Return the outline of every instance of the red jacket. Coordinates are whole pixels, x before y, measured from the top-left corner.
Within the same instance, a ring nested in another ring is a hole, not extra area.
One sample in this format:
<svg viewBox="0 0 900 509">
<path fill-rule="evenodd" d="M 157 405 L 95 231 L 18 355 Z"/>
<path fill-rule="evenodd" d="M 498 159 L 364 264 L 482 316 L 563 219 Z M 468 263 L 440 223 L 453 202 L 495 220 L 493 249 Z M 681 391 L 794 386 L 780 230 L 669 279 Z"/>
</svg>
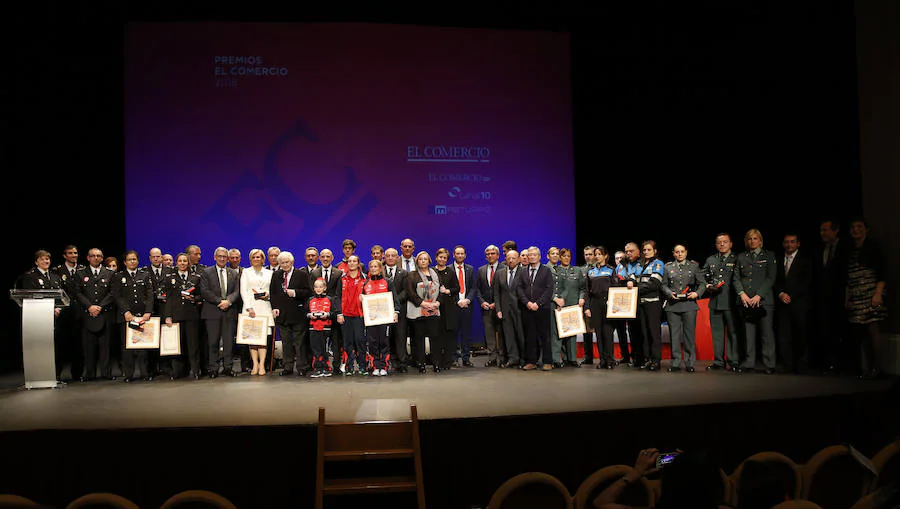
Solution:
<svg viewBox="0 0 900 509">
<path fill-rule="evenodd" d="M 320 312 L 328 313 L 328 316 L 324 318 L 310 318 L 310 330 L 322 331 L 331 329 L 333 319 L 339 312 L 338 306 L 333 305 L 333 298 L 323 294 L 322 296 L 316 295 L 309 298 L 308 303 L 309 314 Z"/>
<path fill-rule="evenodd" d="M 348 274 L 343 276 L 341 280 L 342 288 L 342 300 L 341 305 L 342 315 L 346 317 L 362 317 L 362 308 L 360 298 L 363 288 L 367 281 L 365 276 L 360 270 L 357 277 L 353 278 Z"/>
</svg>

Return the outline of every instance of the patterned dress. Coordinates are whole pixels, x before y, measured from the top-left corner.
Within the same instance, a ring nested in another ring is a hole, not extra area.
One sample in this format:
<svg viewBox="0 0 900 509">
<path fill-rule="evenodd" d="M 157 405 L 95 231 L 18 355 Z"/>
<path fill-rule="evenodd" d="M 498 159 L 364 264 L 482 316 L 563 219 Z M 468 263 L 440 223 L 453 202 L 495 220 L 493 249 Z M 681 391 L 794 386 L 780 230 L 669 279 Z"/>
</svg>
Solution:
<svg viewBox="0 0 900 509">
<path fill-rule="evenodd" d="M 848 322 L 855 324 L 865 324 L 885 320 L 887 316 L 887 309 L 883 304 L 877 308 L 872 308 L 872 299 L 875 293 L 877 283 L 879 279 L 875 268 L 863 264 L 860 255 L 863 248 L 853 248 L 849 254 L 847 269 L 847 289 L 849 305 L 848 310 Z M 886 297 L 886 292 L 882 292 L 882 298 Z"/>
</svg>

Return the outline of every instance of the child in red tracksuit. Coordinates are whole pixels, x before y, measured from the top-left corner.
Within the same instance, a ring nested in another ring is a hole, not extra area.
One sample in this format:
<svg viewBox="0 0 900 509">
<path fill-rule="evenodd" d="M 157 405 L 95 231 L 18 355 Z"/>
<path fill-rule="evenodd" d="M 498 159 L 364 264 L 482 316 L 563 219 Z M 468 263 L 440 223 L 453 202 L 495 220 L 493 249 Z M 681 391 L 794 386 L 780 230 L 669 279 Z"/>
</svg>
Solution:
<svg viewBox="0 0 900 509">
<path fill-rule="evenodd" d="M 359 258 L 355 255 L 350 255 L 347 260 L 348 271 L 341 279 L 342 289 L 341 312 L 336 319 L 342 325 L 341 329 L 345 354 L 347 355 L 346 364 L 343 370 L 345 375 L 352 375 L 354 371 L 354 361 L 357 365 L 356 373 L 368 375 L 366 368 L 366 345 L 364 333 L 364 322 L 362 314 L 361 299 L 362 290 L 367 280 L 359 266 Z"/>
<path fill-rule="evenodd" d="M 385 324 L 366 327 L 366 335 L 368 339 L 368 351 L 373 363 L 372 374 L 376 376 L 383 376 L 388 375 L 386 371 L 390 332 L 390 327 L 397 322 L 399 314 L 399 302 L 393 288 L 393 283 L 384 278 L 382 263 L 378 260 L 371 260 L 369 264 L 369 279 L 363 287 L 363 295 L 368 295 L 391 292 L 393 296 L 393 305 L 391 310 L 393 315 L 393 323 L 389 325 Z"/>
<path fill-rule="evenodd" d="M 324 279 L 319 277 L 314 284 L 314 295 L 308 299 L 308 309 L 310 344 L 312 352 L 312 377 L 332 376 L 332 369 L 326 352 L 326 335 L 331 329 L 333 321 L 340 312 L 340 302 L 325 294 L 326 286 Z"/>
</svg>

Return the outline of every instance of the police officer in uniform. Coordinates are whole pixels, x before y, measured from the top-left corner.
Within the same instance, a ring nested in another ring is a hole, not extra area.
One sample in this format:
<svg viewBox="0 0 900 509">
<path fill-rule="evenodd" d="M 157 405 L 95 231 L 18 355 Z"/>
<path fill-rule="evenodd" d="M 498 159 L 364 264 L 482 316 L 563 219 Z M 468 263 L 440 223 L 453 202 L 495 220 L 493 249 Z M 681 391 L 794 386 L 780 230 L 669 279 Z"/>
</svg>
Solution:
<svg viewBox="0 0 900 509">
<path fill-rule="evenodd" d="M 33 290 L 43 290 L 62 289 L 64 283 L 60 277 L 50 269 L 50 253 L 44 250 L 40 250 L 35 253 L 34 259 L 35 267 L 34 267 L 21 276 L 19 286 L 24 289 Z M 60 325 L 61 308 L 56 308 L 54 312 L 55 316 L 54 339 L 56 376 L 59 381 L 63 366 L 63 357 L 61 353 L 63 350 L 60 340 L 62 333 Z"/>
<path fill-rule="evenodd" d="M 140 267 L 137 271 L 148 273 L 150 276 L 154 298 L 152 315 L 162 317 L 165 309 L 167 295 L 165 281 L 174 273 L 174 269 L 163 265 L 163 256 L 160 248 L 152 248 L 149 252 L 149 265 Z M 149 371 L 154 375 L 163 373 L 158 350 L 147 350 Z"/>
<path fill-rule="evenodd" d="M 642 242 L 642 249 L 643 257 L 638 271 L 631 274 L 630 279 L 626 284 L 629 288 L 638 287 L 639 306 L 638 319 L 643 338 L 643 351 L 650 354 L 643 367 L 650 371 L 656 371 L 660 369 L 661 355 L 661 328 L 662 306 L 660 298 L 660 292 L 664 271 L 664 263 L 657 258 L 656 242 L 652 240 Z"/>
<path fill-rule="evenodd" d="M 150 274 L 138 271 L 138 255 L 136 251 L 130 250 L 125 253 L 124 259 L 125 269 L 115 274 L 113 278 L 111 292 L 115 299 L 118 310 L 116 322 L 120 325 L 122 341 L 122 362 L 124 381 L 130 382 L 135 380 L 135 362 L 145 381 L 152 381 L 155 374 L 149 371 L 147 350 L 143 349 L 128 349 L 126 344 L 127 340 L 127 329 L 130 323 L 137 321 L 142 323 L 150 318 L 154 303 L 154 292 Z"/>
<path fill-rule="evenodd" d="M 57 323 L 56 344 L 57 371 L 61 372 L 65 363 L 69 363 L 76 368 L 82 364 L 83 353 L 81 346 L 80 324 L 81 312 L 75 296 L 77 289 L 77 273 L 86 267 L 78 262 L 78 248 L 73 245 L 67 245 L 63 251 L 64 263 L 51 268 L 51 272 L 60 277 L 61 281 L 61 288 L 66 292 L 70 299 L 70 306 L 62 309 Z"/>
<path fill-rule="evenodd" d="M 596 246 L 594 257 L 595 267 L 588 272 L 586 284 L 587 290 L 585 294 L 585 308 L 584 313 L 592 324 L 597 336 L 599 359 L 598 369 L 615 369 L 615 361 L 613 340 L 614 322 L 606 318 L 608 296 L 610 287 L 616 285 L 619 281 L 614 268 L 608 264 L 609 254 L 604 246 Z M 623 334 L 620 340 L 620 347 L 626 357 L 628 352 L 627 340 Z"/>
<path fill-rule="evenodd" d="M 180 331 L 181 355 L 173 358 L 170 370 L 170 378 L 175 379 L 183 374 L 185 359 L 187 359 L 190 369 L 190 376 L 198 381 L 201 376 L 202 370 L 200 360 L 200 338 L 199 334 L 200 316 L 199 306 L 202 299 L 200 295 L 200 275 L 190 273 L 190 267 L 188 257 L 185 253 L 180 253 L 176 261 L 177 270 L 166 277 L 164 288 L 166 292 L 166 303 L 163 315 L 166 324 L 179 323 Z"/>
<path fill-rule="evenodd" d="M 556 269 L 557 279 L 554 301 L 559 308 L 575 305 L 584 307 L 585 301 L 586 279 L 583 267 L 571 266 L 572 253 L 569 249 L 565 248 L 559 250 L 560 266 Z M 558 362 L 560 366 L 580 367 L 577 358 L 577 334 L 561 340 L 560 357 L 554 357 L 554 363 Z M 552 321 L 555 331 L 555 315 Z"/>
<path fill-rule="evenodd" d="M 745 234 L 745 244 L 747 251 L 741 253 L 737 256 L 733 283 L 739 302 L 739 309 L 743 312 L 746 338 L 746 358 L 737 372 L 742 373 L 755 371 L 756 357 L 756 339 L 759 332 L 762 348 L 762 355 L 766 374 L 773 374 L 775 370 L 776 360 L 774 330 L 773 330 L 775 303 L 773 289 L 777 273 L 777 264 L 774 253 L 763 249 L 763 238 L 760 230 L 752 229 Z"/>
<path fill-rule="evenodd" d="M 706 294 L 709 298 L 709 316 L 714 352 L 714 362 L 705 369 L 710 370 L 726 369 L 734 371 L 740 366 L 740 338 L 743 332 L 735 312 L 735 295 L 732 282 L 736 256 L 732 251 L 732 243 L 730 235 L 725 232 L 716 236 L 715 243 L 718 253 L 707 258 L 703 267 L 706 280 Z M 726 342 L 726 326 L 727 328 L 727 345 Z"/>
<path fill-rule="evenodd" d="M 697 262 L 687 259 L 687 248 L 680 244 L 673 248 L 674 261 L 665 264 L 662 286 L 662 292 L 666 299 L 665 309 L 670 333 L 672 353 L 672 363 L 667 372 L 681 371 L 682 345 L 684 349 L 684 369 L 690 373 L 695 372 L 696 350 L 695 332 L 698 307 L 697 301 L 705 290 L 706 283 L 704 274 Z"/>
<path fill-rule="evenodd" d="M 102 266 L 103 254 L 101 250 L 94 248 L 88 251 L 89 266 L 77 274 L 77 288 L 76 295 L 82 310 L 82 332 L 83 364 L 86 368 L 86 373 L 82 378 L 81 371 L 82 361 L 77 367 L 73 365 L 72 377 L 79 376 L 84 381 L 92 380 L 96 377 L 97 362 L 99 357 L 100 377 L 113 380 L 109 362 L 110 354 L 110 330 L 114 326 L 113 317 L 114 298 L 111 292 L 111 284 L 115 273 Z"/>
<path fill-rule="evenodd" d="M 639 307 L 635 318 L 624 320 L 628 332 L 623 336 L 619 330 L 619 342 L 623 355 L 623 361 L 628 365 L 627 359 L 628 342 L 624 338 L 630 339 L 631 355 L 631 362 L 630 366 L 641 369 L 645 368 L 646 364 L 644 345 L 644 337 L 640 321 L 641 308 Z M 627 285 L 627 281 L 634 281 L 634 277 L 642 271 L 641 260 L 641 251 L 636 242 L 630 242 L 625 245 L 624 256 L 616 266 L 616 276 L 620 285 Z"/>
</svg>

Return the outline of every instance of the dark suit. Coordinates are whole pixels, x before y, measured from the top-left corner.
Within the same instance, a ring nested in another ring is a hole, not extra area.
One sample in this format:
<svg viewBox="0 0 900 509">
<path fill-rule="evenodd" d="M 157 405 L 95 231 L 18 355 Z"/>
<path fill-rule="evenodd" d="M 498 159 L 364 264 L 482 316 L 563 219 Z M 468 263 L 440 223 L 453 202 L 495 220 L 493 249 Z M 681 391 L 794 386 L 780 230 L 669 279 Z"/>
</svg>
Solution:
<svg viewBox="0 0 900 509">
<path fill-rule="evenodd" d="M 154 301 L 152 314 L 155 316 L 162 316 L 165 306 L 166 301 L 165 284 L 166 278 L 175 272 L 174 268 L 163 266 L 156 267 L 149 265 L 137 269 L 140 271 L 147 272 L 150 276 L 153 287 Z M 158 350 L 147 350 L 149 371 L 155 375 L 163 370 L 159 364 L 160 359 Z"/>
<path fill-rule="evenodd" d="M 333 298 L 339 303 L 342 299 L 342 285 L 341 280 L 343 273 L 333 264 L 329 267 L 330 271 L 330 276 L 326 283 L 326 295 Z M 343 362 L 343 344 L 341 328 L 336 326 L 330 332 L 332 343 L 332 353 L 338 366 Z M 324 277 L 325 269 L 320 266 L 311 276 L 310 284 L 314 283 L 319 277 Z"/>
<path fill-rule="evenodd" d="M 201 295 L 205 303 L 202 307 L 201 317 L 205 324 L 207 333 L 207 344 L 209 356 L 207 360 L 207 369 L 214 374 L 217 370 L 217 364 L 220 338 L 222 343 L 222 355 L 224 372 L 229 375 L 232 371 L 232 352 L 235 335 L 236 319 L 239 311 L 238 307 L 234 305 L 239 296 L 239 279 L 236 271 L 228 267 L 224 267 L 226 282 L 225 300 L 231 305 L 223 312 L 217 305 L 223 300 L 219 278 L 219 267 L 211 266 L 202 271 L 200 282 Z"/>
<path fill-rule="evenodd" d="M 524 356 L 526 364 L 537 364 L 539 355 L 543 364 L 552 364 L 550 325 L 552 309 L 552 300 L 555 282 L 551 269 L 539 263 L 532 280 L 530 271 L 532 267 L 526 267 L 521 275 L 517 279 L 516 293 L 522 308 L 522 318 L 525 337 L 525 349 Z M 538 310 L 534 311 L 530 310 L 526 307 L 530 301 L 538 305 Z"/>
<path fill-rule="evenodd" d="M 502 336 L 502 326 L 496 314 L 496 309 L 490 309 L 486 310 L 481 307 L 481 303 L 495 304 L 493 286 L 496 282 L 496 273 L 499 268 L 499 263 L 494 269 L 493 276 L 490 272 L 490 265 L 486 264 L 478 268 L 476 283 L 476 297 L 481 313 L 485 336 L 485 346 L 490 350 L 489 363 L 497 363 L 508 356 Z M 492 275 L 494 279 L 488 279 Z"/>
<path fill-rule="evenodd" d="M 136 362 L 143 377 L 151 377 L 156 375 L 149 371 L 147 350 L 141 349 L 128 349 L 126 342 L 127 324 L 124 314 L 130 312 L 137 320 L 144 314 L 152 314 L 154 302 L 153 284 L 149 273 L 136 271 L 132 274 L 126 270 L 116 273 L 113 277 L 111 291 L 116 303 L 116 321 L 120 326 L 122 341 L 122 364 L 123 376 L 127 379 L 134 378 L 135 366 Z"/>
<path fill-rule="evenodd" d="M 287 290 L 294 290 L 294 297 L 289 296 L 285 291 L 284 283 L 287 273 L 282 270 L 274 272 L 271 279 L 269 290 L 271 307 L 279 310 L 279 314 L 275 321 L 280 333 L 283 348 L 284 374 L 293 373 L 296 363 L 297 371 L 301 373 L 309 369 L 312 357 L 307 331 L 308 327 L 306 304 L 312 294 L 309 271 L 305 268 L 291 270 L 287 286 Z"/>
<path fill-rule="evenodd" d="M 522 273 L 521 266 L 517 265 L 512 277 L 508 276 L 510 269 L 505 266 L 499 268 L 495 276 L 494 297 L 495 311 L 502 313 L 501 325 L 506 353 L 506 362 L 512 366 L 520 364 L 524 350 L 524 336 L 521 313 L 516 292 L 517 279 Z"/>
<path fill-rule="evenodd" d="M 91 267 L 87 267 L 77 274 L 77 296 L 82 312 L 81 322 L 82 326 L 82 339 L 83 359 L 79 361 L 77 366 L 73 363 L 72 374 L 73 378 L 81 376 L 82 366 L 86 366 L 86 378 L 90 379 L 96 376 L 97 363 L 99 350 L 100 377 L 112 378 L 109 362 L 110 348 L 110 332 L 115 323 L 112 316 L 114 304 L 114 298 L 111 292 L 111 286 L 114 273 L 106 268 L 99 268 L 99 274 L 95 276 Z M 99 316 L 91 317 L 88 310 L 93 304 L 102 308 Z"/>
<path fill-rule="evenodd" d="M 83 315 L 76 297 L 78 282 L 77 273 L 86 267 L 78 263 L 73 274 L 65 263 L 51 269 L 53 273 L 59 276 L 61 280 L 61 288 L 68 294 L 70 301 L 70 305 L 62 309 L 57 320 L 57 330 L 55 336 L 55 352 L 57 372 L 61 374 L 64 364 L 69 363 L 73 366 L 81 366 L 83 357 L 80 320 Z"/>
<path fill-rule="evenodd" d="M 812 300 L 811 292 L 813 283 L 814 269 L 812 261 L 799 250 L 795 254 L 789 269 L 785 275 L 785 256 L 779 257 L 775 288 L 777 304 L 778 330 L 777 336 L 778 351 L 784 367 L 788 371 L 805 372 L 808 366 L 808 351 L 807 332 Z M 790 305 L 781 301 L 781 293 L 787 294 L 791 300 Z"/>
<path fill-rule="evenodd" d="M 814 267 L 815 303 L 814 307 L 815 325 L 815 333 L 809 345 L 810 364 L 817 369 L 826 369 L 844 364 L 854 370 L 857 366 L 856 358 L 843 360 L 838 354 L 841 342 L 848 339 L 846 315 L 844 307 L 844 295 L 846 283 L 846 271 L 850 245 L 850 241 L 842 238 L 833 246 L 822 245 L 818 250 L 812 252 L 812 263 Z M 828 251 L 827 257 L 824 251 Z"/>
<path fill-rule="evenodd" d="M 182 280 L 178 272 L 174 271 L 163 282 L 167 297 L 163 313 L 163 321 L 167 318 L 171 318 L 173 322 L 180 323 L 180 338 L 182 354 L 172 359 L 170 376 L 178 377 L 184 372 L 183 366 L 186 358 L 189 364 L 192 375 L 199 376 L 202 372 L 200 352 L 199 326 L 200 322 L 200 275 L 187 273 L 186 280 Z M 192 287 L 194 300 L 190 300 L 180 292 L 189 291 Z"/>
<path fill-rule="evenodd" d="M 458 360 L 465 364 L 469 363 L 470 354 L 471 332 L 473 312 L 473 307 L 477 305 L 475 297 L 476 296 L 475 271 L 474 266 L 463 263 L 464 287 L 464 293 L 462 298 L 470 300 L 469 306 L 459 309 L 457 324 L 458 338 L 457 343 L 459 350 L 459 355 Z M 450 267 L 455 277 L 459 280 L 459 271 L 456 262 L 453 262 Z"/>
<path fill-rule="evenodd" d="M 392 268 L 385 266 L 384 271 L 385 278 L 392 283 L 397 292 L 396 296 L 399 306 L 398 322 L 392 329 L 391 354 L 391 370 L 406 366 L 408 359 L 407 347 L 408 329 L 408 325 L 406 307 L 407 296 L 406 291 L 406 285 L 408 274 L 399 264 Z"/>
</svg>

